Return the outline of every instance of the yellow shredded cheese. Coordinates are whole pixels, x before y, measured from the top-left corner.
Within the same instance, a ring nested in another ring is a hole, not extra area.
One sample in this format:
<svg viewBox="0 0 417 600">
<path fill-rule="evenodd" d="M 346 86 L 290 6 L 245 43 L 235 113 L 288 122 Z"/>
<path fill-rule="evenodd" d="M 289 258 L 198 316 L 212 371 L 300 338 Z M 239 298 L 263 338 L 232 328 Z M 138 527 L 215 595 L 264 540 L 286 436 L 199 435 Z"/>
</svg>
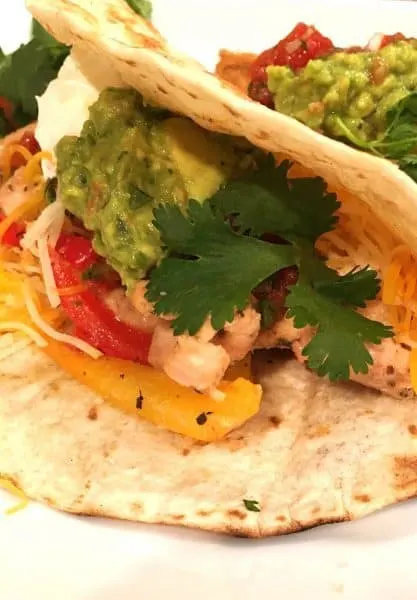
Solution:
<svg viewBox="0 0 417 600">
<path fill-rule="evenodd" d="M 35 193 L 28 201 L 20 205 L 7 216 L 0 224 L 0 241 L 4 235 L 10 227 L 13 224 L 20 219 L 26 214 L 39 207 L 43 201 L 43 197 L 39 193 Z"/>
<path fill-rule="evenodd" d="M 40 176 L 41 170 L 41 164 L 42 160 L 52 160 L 53 158 L 51 153 L 47 151 L 41 151 L 34 155 L 30 155 L 24 170 L 24 177 L 27 182 L 30 182 L 35 179 L 35 176 Z"/>
<path fill-rule="evenodd" d="M 33 298 L 33 295 L 29 281 L 24 281 L 23 286 L 23 291 L 26 307 L 30 317 L 37 328 L 53 339 L 62 343 L 70 345 L 80 350 L 95 359 L 99 358 L 103 354 L 101 352 L 86 342 L 74 336 L 57 331 L 43 318 L 38 309 Z"/>
<path fill-rule="evenodd" d="M 15 331 L 19 331 L 26 334 L 30 338 L 40 347 L 46 347 L 48 343 L 44 339 L 36 330 L 21 322 L 15 321 L 4 321 L 0 323 L 0 331 L 9 331 L 7 332 Z"/>
<path fill-rule="evenodd" d="M 408 247 L 400 243 L 393 233 L 363 204 L 348 194 L 341 194 L 342 205 L 340 211 L 340 218 L 337 230 L 325 234 L 318 242 L 318 249 L 326 254 L 329 266 L 346 272 L 356 265 L 363 266 L 368 264 L 379 271 L 382 279 L 381 300 L 388 310 L 389 318 L 396 334 L 396 340 L 414 346 L 412 342 L 417 341 L 417 260 Z M 414 380 L 417 384 L 417 371 L 414 375 Z M 414 361 L 415 368 L 417 369 L 417 362 Z"/>
<path fill-rule="evenodd" d="M 26 508 L 29 503 L 29 499 L 23 491 L 14 484 L 8 479 L 4 478 L 0 478 L 0 487 L 4 489 L 10 493 L 14 496 L 20 499 L 21 501 L 10 508 L 6 509 L 5 514 L 10 515 L 15 513 Z"/>
</svg>

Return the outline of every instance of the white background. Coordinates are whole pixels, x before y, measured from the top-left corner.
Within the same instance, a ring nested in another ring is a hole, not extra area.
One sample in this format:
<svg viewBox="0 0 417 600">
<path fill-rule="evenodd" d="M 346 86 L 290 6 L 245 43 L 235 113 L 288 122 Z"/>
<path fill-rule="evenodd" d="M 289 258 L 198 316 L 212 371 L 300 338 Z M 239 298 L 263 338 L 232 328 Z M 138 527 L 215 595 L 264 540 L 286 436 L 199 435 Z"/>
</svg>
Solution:
<svg viewBox="0 0 417 600">
<path fill-rule="evenodd" d="M 355 523 L 323 527 L 290 537 L 260 541 L 236 540 L 172 528 L 151 527 L 67 516 L 34 504 L 11 517 L 0 516 L 0 600 L 115 600 L 180 598 L 184 600 L 248 600 L 254 598 L 300 599 L 409 600 L 417 598 L 417 504 L 410 502 Z M 405 2 L 342 2 L 335 0 L 326 5 L 311 1 L 307 3 L 270 0 L 211 0 L 207 2 L 187 0 L 155 0 L 155 22 L 179 49 L 187 51 L 211 67 L 215 63 L 216 49 L 222 46 L 235 49 L 260 50 L 274 43 L 300 19 L 318 25 L 340 45 L 362 43 L 375 31 L 417 33 L 417 5 Z M 28 20 L 24 13 L 22 0 L 2 1 L 0 11 L 0 43 L 7 51 L 18 43 L 27 30 Z M 10 497 L 0 494 L 0 511 L 10 503 Z"/>
</svg>

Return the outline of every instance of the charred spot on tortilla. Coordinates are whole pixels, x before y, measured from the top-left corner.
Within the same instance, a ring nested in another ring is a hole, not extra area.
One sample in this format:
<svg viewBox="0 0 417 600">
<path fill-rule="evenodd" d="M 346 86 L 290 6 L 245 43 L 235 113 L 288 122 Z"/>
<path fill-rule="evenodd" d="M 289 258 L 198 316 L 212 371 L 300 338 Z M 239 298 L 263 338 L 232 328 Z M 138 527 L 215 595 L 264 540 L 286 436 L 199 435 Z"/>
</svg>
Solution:
<svg viewBox="0 0 417 600">
<path fill-rule="evenodd" d="M 250 499 L 243 499 L 243 503 L 246 509 L 251 512 L 258 512 L 262 511 L 260 506 L 259 501 Z"/>
<path fill-rule="evenodd" d="M 122 381 L 125 377 L 125 374 L 124 373 L 120 373 L 120 375 L 119 376 Z"/>
<path fill-rule="evenodd" d="M 247 517 L 247 513 L 243 513 L 243 512 L 237 509 L 231 509 L 227 511 L 228 516 L 242 520 L 246 519 Z"/>
<path fill-rule="evenodd" d="M 281 419 L 278 417 L 274 415 L 270 417 L 269 418 L 269 419 L 271 423 L 274 427 L 279 427 L 279 426 L 281 423 Z"/>
<path fill-rule="evenodd" d="M 196 418 L 196 421 L 198 425 L 203 426 L 207 421 L 207 417 L 214 413 L 211 411 L 206 411 L 208 412 L 203 412 L 199 414 Z"/>
<path fill-rule="evenodd" d="M 185 516 L 186 515 L 180 514 L 174 514 L 170 517 L 175 521 L 180 521 L 184 520 Z"/>
<path fill-rule="evenodd" d="M 389 365 L 386 367 L 386 371 L 387 375 L 393 375 L 395 373 L 395 369 L 393 365 Z"/>
<path fill-rule="evenodd" d="M 89 410 L 88 415 L 87 415 L 89 420 L 93 420 L 91 421 L 97 420 L 98 415 L 97 408 L 94 404 Z"/>
<path fill-rule="evenodd" d="M 411 399 L 411 398 L 415 397 L 415 395 L 414 390 L 410 387 L 406 387 L 408 388 L 404 388 L 399 391 L 399 396 L 404 399 Z"/>
<path fill-rule="evenodd" d="M 143 407 L 143 403 L 144 397 L 141 390 L 139 390 L 139 394 L 136 400 L 136 409 L 141 410 Z"/>
<path fill-rule="evenodd" d="M 362 494 L 354 496 L 354 499 L 358 501 L 359 502 L 365 503 L 369 503 L 371 499 L 369 495 L 367 494 Z"/>
<path fill-rule="evenodd" d="M 414 437 L 417 436 L 417 426 L 413 424 L 412 424 L 408 426 L 408 430 L 410 434 Z"/>
</svg>

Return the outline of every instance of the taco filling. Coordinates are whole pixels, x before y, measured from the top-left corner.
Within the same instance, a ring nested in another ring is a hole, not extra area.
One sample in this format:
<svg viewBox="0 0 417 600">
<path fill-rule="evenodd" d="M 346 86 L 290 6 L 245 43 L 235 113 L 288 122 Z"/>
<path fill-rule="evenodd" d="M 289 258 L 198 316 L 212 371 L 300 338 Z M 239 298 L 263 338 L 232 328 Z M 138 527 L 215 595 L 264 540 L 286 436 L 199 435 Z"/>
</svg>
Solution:
<svg viewBox="0 0 417 600">
<path fill-rule="evenodd" d="M 108 75 L 105 84 L 93 85 L 80 69 L 79 56 L 73 53 L 39 101 L 40 110 L 35 139 L 32 129 L 6 140 L 1 154 L 3 182 L 0 192 L 3 220 L 0 225 L 3 302 L 12 294 L 14 307 L 4 310 L 9 329 L 17 322 L 58 363 L 113 404 L 174 431 L 209 441 L 220 438 L 258 412 L 262 390 L 251 381 L 249 364 L 253 350 L 265 348 L 287 348 L 319 376 L 335 381 L 353 380 L 399 398 L 413 397 L 417 386 L 414 298 L 417 266 L 410 250 L 360 201 L 344 190 L 329 189 L 325 181 L 280 154 L 266 154 L 244 139 L 205 130 L 190 119 L 155 105 L 114 76 Z M 327 87 L 340 82 L 344 63 L 329 41 L 312 31 L 300 46 L 298 33 L 290 52 L 286 41 L 286 66 L 252 67 L 251 94 L 269 93 L 276 106 L 281 101 L 295 107 L 291 90 L 304 67 L 333 59 L 328 65 Z M 379 117 L 363 114 L 355 124 L 365 141 L 385 126 L 382 112 Z M 342 53 L 352 64 L 349 82 L 362 80 L 358 73 L 369 61 L 369 52 Z M 297 89 L 297 111 L 305 111 L 304 100 L 315 86 L 302 86 L 303 95 Z M 351 115 L 352 106 L 338 93 L 341 116 Z M 325 105 L 320 127 L 332 128 L 334 122 Z M 380 50 L 396 48 L 409 42 L 393 41 Z M 289 84 L 276 83 L 285 72 Z"/>
<path fill-rule="evenodd" d="M 417 139 L 416 115 L 416 88 L 417 39 L 407 38 L 401 33 L 387 35 L 375 34 L 365 47 L 355 46 L 342 49 L 334 46 L 333 42 L 313 26 L 300 23 L 274 47 L 263 51 L 259 56 L 224 52 L 217 68 L 218 73 L 247 91 L 252 99 L 272 109 L 294 118 L 316 131 L 370 153 L 396 161 L 401 169 L 415 180 L 417 176 L 415 168 L 417 157 L 415 150 Z"/>
</svg>

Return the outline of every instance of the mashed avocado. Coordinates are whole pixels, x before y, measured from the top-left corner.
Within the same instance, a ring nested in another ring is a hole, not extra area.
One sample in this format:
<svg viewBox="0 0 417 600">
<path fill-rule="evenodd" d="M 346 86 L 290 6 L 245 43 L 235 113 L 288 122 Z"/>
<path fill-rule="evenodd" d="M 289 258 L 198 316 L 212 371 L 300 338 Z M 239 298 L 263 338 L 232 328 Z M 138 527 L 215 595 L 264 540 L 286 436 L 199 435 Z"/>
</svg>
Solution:
<svg viewBox="0 0 417 600">
<path fill-rule="evenodd" d="M 119 273 L 127 286 L 144 277 L 149 269 L 160 261 L 164 253 L 158 232 L 152 224 L 154 203 L 169 202 L 184 204 L 190 198 L 202 201 L 212 196 L 239 165 L 242 155 L 229 139 L 205 131 L 188 119 L 171 115 L 165 111 L 145 106 L 140 95 L 134 90 L 108 89 L 102 92 L 98 100 L 90 109 L 90 117 L 84 125 L 80 137 L 64 137 L 56 147 L 59 194 L 66 209 L 82 220 L 86 228 L 94 232 L 93 246 Z"/>
<path fill-rule="evenodd" d="M 276 110 L 293 117 L 310 127 L 336 137 L 342 136 L 343 132 L 338 122 L 338 117 L 355 136 L 364 141 L 375 140 L 386 128 L 387 112 L 411 91 L 417 90 L 417 40 L 393 42 L 377 51 L 363 51 L 352 53 L 338 51 L 324 58 L 312 60 L 297 74 L 288 67 L 280 66 L 272 66 L 268 68 L 268 87 L 273 96 Z"/>
</svg>

